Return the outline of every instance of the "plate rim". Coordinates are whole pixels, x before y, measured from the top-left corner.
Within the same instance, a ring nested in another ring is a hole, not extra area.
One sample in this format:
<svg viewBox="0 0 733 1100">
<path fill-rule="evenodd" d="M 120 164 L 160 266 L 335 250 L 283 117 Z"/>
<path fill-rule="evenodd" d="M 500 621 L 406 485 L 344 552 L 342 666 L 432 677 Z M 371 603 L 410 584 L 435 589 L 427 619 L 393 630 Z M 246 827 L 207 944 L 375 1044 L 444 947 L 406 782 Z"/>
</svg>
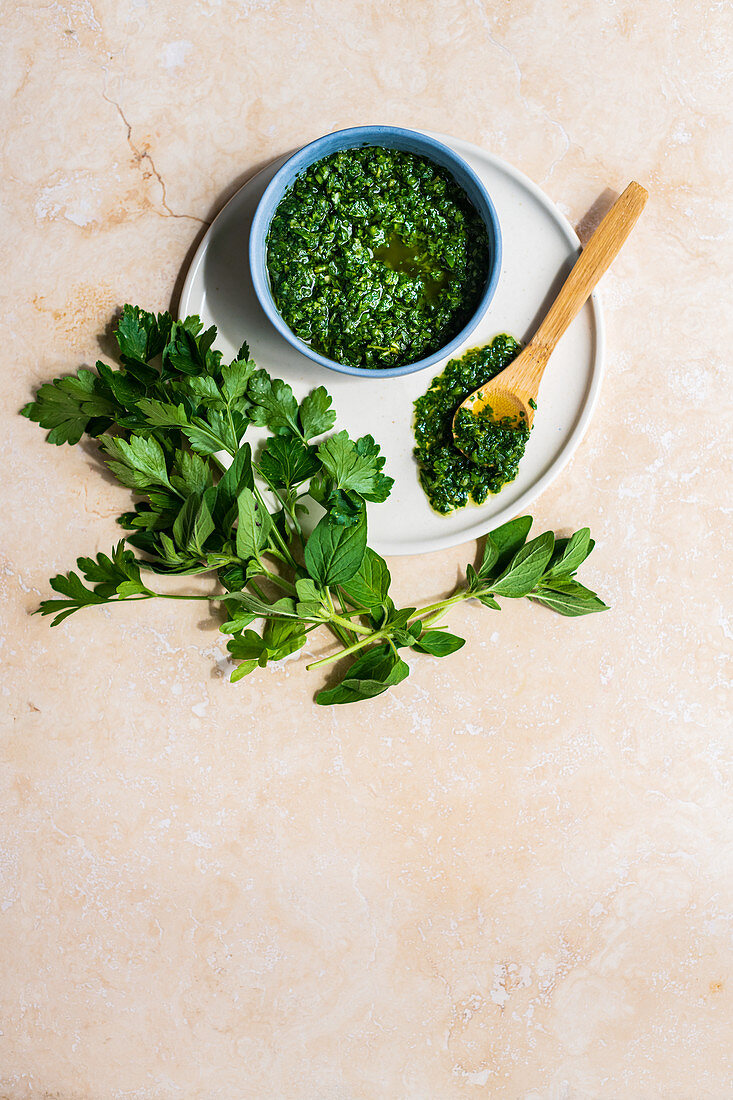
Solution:
<svg viewBox="0 0 733 1100">
<path fill-rule="evenodd" d="M 377 539 L 374 548 L 385 556 L 405 557 L 417 554 L 437 553 L 481 538 L 526 509 L 550 486 L 566 467 L 582 442 L 598 403 L 605 370 L 605 326 L 602 307 L 596 289 L 588 300 L 593 320 L 594 348 L 591 365 L 591 378 L 580 413 L 564 447 L 546 471 L 513 503 L 462 531 L 428 539 L 414 539 L 408 547 Z M 479 145 L 461 138 L 415 127 L 420 132 L 442 141 L 460 153 L 464 151 L 482 158 L 513 179 L 530 193 L 558 224 L 573 248 L 582 247 L 577 234 L 568 219 L 538 185 L 518 168 Z M 271 160 L 241 184 L 213 218 L 193 255 L 180 291 L 176 315 L 180 318 L 190 312 L 189 299 L 216 223 L 244 189 L 279 162 L 291 155 L 290 151 Z"/>
</svg>

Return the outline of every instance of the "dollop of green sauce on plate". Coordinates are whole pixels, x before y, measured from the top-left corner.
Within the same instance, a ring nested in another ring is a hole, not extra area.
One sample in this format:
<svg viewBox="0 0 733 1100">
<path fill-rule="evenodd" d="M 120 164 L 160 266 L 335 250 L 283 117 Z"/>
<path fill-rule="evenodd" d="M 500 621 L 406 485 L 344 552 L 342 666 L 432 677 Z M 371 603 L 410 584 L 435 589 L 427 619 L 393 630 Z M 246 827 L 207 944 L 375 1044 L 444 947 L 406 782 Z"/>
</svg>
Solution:
<svg viewBox="0 0 733 1100">
<path fill-rule="evenodd" d="M 459 409 L 454 419 L 454 440 L 456 445 L 473 463 L 493 468 L 501 472 L 504 483 L 514 480 L 529 437 L 529 428 L 522 419 L 506 417 L 497 420 L 491 407 L 486 405 L 476 414 L 467 409 Z"/>
<path fill-rule="evenodd" d="M 441 514 L 446 514 L 471 502 L 480 504 L 514 478 L 529 435 L 526 425 L 514 428 L 492 422 L 489 417 L 478 417 L 466 410 L 466 449 L 475 452 L 476 462 L 470 460 L 455 444 L 453 434 L 453 418 L 459 405 L 475 390 L 503 370 L 518 354 L 522 347 L 510 336 L 502 333 L 486 346 L 470 349 L 459 359 L 450 360 L 441 374 L 434 378 L 427 392 L 415 401 L 414 433 L 416 442 L 414 453 L 419 466 L 420 482 L 433 508 Z"/>
<path fill-rule="evenodd" d="M 437 351 L 459 333 L 477 308 L 488 274 L 490 251 L 485 225 L 468 198 L 449 173 L 424 157 L 374 145 L 333 153 L 302 172 L 279 203 L 268 232 L 267 259 L 270 282 L 276 306 L 289 328 L 318 352 L 338 362 L 357 367 L 379 369 L 411 363 Z"/>
</svg>

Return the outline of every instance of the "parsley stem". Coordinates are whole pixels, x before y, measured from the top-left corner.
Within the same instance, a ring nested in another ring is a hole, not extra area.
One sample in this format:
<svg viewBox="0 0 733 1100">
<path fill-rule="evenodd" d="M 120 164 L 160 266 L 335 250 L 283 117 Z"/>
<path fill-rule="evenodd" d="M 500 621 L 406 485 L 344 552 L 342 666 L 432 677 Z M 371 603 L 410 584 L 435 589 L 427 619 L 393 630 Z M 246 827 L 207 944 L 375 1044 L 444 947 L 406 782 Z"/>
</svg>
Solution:
<svg viewBox="0 0 733 1100">
<path fill-rule="evenodd" d="M 151 596 L 139 597 L 148 599 L 152 597 L 176 600 L 202 600 L 211 601 L 220 600 L 223 598 L 221 594 L 206 595 L 188 594 L 170 594 L 155 592 L 151 592 Z M 120 600 L 117 602 L 124 602 L 124 600 Z"/>
<path fill-rule="evenodd" d="M 294 504 L 291 502 L 286 504 L 286 510 L 294 526 L 296 532 L 302 543 L 304 544 L 305 540 L 304 540 L 302 528 L 299 520 L 298 520 Z"/>
<path fill-rule="evenodd" d="M 275 541 L 278 543 L 285 558 L 286 563 L 290 565 L 296 571 L 298 567 L 286 543 L 274 523 L 271 530 L 271 536 L 275 536 Z"/>
<path fill-rule="evenodd" d="M 290 518 L 299 537 L 303 542 L 303 534 L 301 526 L 296 514 L 293 501 L 290 498 L 290 493 L 285 500 L 276 487 L 266 478 L 258 464 L 253 461 L 252 466 L 253 469 L 267 485 L 269 489 L 277 499 L 286 513 Z"/>
</svg>

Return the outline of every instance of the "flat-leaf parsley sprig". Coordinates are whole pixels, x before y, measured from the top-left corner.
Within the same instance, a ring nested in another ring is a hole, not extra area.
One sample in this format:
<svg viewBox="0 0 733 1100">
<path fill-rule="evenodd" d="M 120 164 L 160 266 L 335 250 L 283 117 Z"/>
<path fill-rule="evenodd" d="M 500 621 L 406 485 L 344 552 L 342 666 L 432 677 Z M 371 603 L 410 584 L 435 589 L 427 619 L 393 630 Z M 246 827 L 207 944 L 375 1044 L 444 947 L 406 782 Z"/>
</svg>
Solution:
<svg viewBox="0 0 733 1100">
<path fill-rule="evenodd" d="M 78 571 L 54 576 L 50 585 L 60 598 L 43 600 L 38 611 L 52 617 L 52 627 L 85 606 L 155 599 L 188 599 L 220 602 L 236 680 L 301 649 L 312 630 L 327 628 L 341 648 L 306 667 L 317 668 L 348 658 L 339 681 L 315 695 L 321 705 L 354 702 L 379 695 L 408 677 L 405 649 L 443 658 L 463 646 L 465 640 L 445 630 L 443 618 L 450 608 L 469 598 L 498 611 L 498 598 L 528 598 L 569 617 L 606 610 L 605 604 L 574 577 L 594 546 L 587 527 L 563 540 L 548 531 L 527 542 L 531 517 L 514 519 L 487 536 L 479 568 L 467 565 L 465 579 L 448 598 L 423 607 L 397 607 L 390 596 L 391 578 L 387 564 L 367 543 L 367 504 L 386 501 L 392 487 L 379 446 L 369 434 L 353 441 L 345 430 L 329 435 L 336 421 L 331 397 L 321 385 L 298 403 L 289 385 L 255 366 L 244 343 L 230 364 L 214 348 L 216 328 L 205 329 L 197 316 L 175 322 L 168 313 L 155 315 L 126 304 L 116 331 L 120 365 L 102 364 L 43 385 L 22 413 L 48 430 L 48 442 L 75 444 L 85 434 L 98 438 L 109 469 L 136 497 L 135 507 L 118 518 L 127 533 L 111 553 L 77 559 Z M 225 591 L 206 594 L 165 594 L 141 578 L 143 572 L 173 575 L 213 574 Z M 268 438 L 255 457 L 245 436 L 250 425 L 268 429 Z M 321 516 L 311 530 L 301 521 L 315 508 Z"/>
</svg>

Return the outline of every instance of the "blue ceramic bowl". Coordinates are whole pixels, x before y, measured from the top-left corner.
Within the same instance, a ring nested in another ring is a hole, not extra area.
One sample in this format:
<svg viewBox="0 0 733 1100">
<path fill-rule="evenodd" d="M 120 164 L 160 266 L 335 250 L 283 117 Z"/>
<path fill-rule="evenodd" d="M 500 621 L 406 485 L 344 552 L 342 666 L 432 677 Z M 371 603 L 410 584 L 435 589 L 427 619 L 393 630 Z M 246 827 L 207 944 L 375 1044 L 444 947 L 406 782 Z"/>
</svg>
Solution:
<svg viewBox="0 0 733 1100">
<path fill-rule="evenodd" d="M 392 126 L 363 126 L 338 131 L 322 137 L 303 147 L 286 161 L 275 174 L 261 197 L 252 222 L 249 244 L 250 267 L 255 292 L 264 311 L 277 330 L 293 347 L 323 367 L 346 374 L 368 377 L 398 377 L 430 367 L 454 353 L 469 336 L 485 312 L 495 292 L 501 267 L 502 249 L 500 227 L 491 198 L 480 179 L 464 160 L 443 143 L 415 131 Z M 465 192 L 485 223 L 490 247 L 490 260 L 486 283 L 476 310 L 466 325 L 448 344 L 429 356 L 412 363 L 383 369 L 359 368 L 339 363 L 320 354 L 293 333 L 281 317 L 272 295 L 267 267 L 267 236 L 272 218 L 281 200 L 296 178 L 312 164 L 335 152 L 365 145 L 374 145 L 405 151 L 425 157 L 448 171 Z"/>
</svg>

